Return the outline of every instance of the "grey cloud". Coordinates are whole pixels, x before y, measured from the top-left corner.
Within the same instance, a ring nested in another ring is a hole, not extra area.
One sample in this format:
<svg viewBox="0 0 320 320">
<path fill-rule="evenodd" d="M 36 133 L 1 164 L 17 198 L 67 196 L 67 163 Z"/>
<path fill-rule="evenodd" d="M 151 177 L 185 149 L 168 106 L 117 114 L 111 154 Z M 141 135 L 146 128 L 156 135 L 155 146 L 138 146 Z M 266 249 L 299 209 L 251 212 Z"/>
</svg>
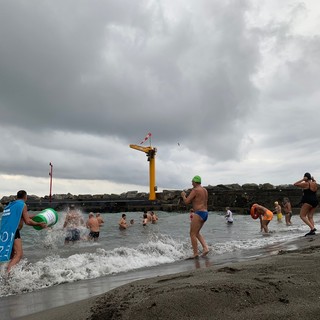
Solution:
<svg viewBox="0 0 320 320">
<path fill-rule="evenodd" d="M 1 121 L 3 125 L 11 123 L 35 130 L 46 130 L 50 129 L 75 132 L 85 132 L 101 135 L 116 135 L 127 140 L 133 135 L 152 129 L 160 142 L 165 142 L 171 139 L 184 139 L 185 143 L 217 158 L 223 159 L 236 156 L 238 142 L 243 134 L 236 122 L 247 117 L 257 93 L 250 80 L 259 56 L 245 23 L 246 1 L 222 5 L 217 1 L 210 5 L 205 1 L 196 5 L 190 4 L 192 11 L 181 5 L 177 9 L 175 22 L 169 19 L 164 5 L 154 2 L 147 6 L 145 2 L 135 5 L 128 1 L 121 4 L 111 1 L 105 3 L 97 2 L 89 6 L 87 2 L 66 2 L 57 1 L 53 4 L 39 2 L 35 11 L 34 4 L 18 2 L 14 4 L 2 4 L 3 17 L 0 21 L 2 33 L 0 68 L 1 97 L 0 102 L 2 114 Z M 223 144 L 211 138 L 218 133 L 225 138 Z M 202 127 L 206 132 L 207 139 L 203 137 Z M 204 15 L 204 7 L 211 9 Z"/>
</svg>

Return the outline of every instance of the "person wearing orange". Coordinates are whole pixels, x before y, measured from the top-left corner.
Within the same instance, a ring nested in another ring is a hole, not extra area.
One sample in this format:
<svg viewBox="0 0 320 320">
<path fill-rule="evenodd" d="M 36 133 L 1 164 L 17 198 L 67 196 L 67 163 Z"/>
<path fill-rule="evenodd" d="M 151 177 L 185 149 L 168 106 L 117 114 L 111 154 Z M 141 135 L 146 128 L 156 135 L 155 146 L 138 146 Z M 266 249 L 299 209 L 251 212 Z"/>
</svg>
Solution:
<svg viewBox="0 0 320 320">
<path fill-rule="evenodd" d="M 314 223 L 313 217 L 315 210 L 318 205 L 317 190 L 317 185 L 316 180 L 312 177 L 310 173 L 307 172 L 302 179 L 294 183 L 294 185 L 303 189 L 303 195 L 301 200 L 302 206 L 300 212 L 300 217 L 306 225 L 307 224 L 310 228 L 310 231 L 304 236 L 315 235 L 316 229 Z"/>
<path fill-rule="evenodd" d="M 260 221 L 261 231 L 264 231 L 265 233 L 269 233 L 268 225 L 273 218 L 273 212 L 266 208 L 258 204 L 254 204 L 251 210 L 254 210 L 255 214 L 259 216 Z"/>
</svg>

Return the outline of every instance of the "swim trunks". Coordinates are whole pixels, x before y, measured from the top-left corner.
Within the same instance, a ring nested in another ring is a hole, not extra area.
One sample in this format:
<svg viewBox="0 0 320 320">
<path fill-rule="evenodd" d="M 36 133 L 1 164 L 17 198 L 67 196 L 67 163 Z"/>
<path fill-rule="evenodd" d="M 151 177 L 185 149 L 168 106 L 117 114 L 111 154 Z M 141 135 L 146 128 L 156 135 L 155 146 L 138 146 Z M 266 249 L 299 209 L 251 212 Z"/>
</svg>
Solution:
<svg viewBox="0 0 320 320">
<path fill-rule="evenodd" d="M 280 220 L 281 220 L 283 216 L 282 213 L 277 213 L 277 219 Z"/>
<path fill-rule="evenodd" d="M 15 238 L 13 239 L 21 239 L 20 232 L 20 231 L 21 230 L 17 229 L 15 234 Z"/>
<path fill-rule="evenodd" d="M 268 211 L 264 212 L 262 220 L 267 221 L 271 221 L 273 218 L 273 212 L 269 211 L 271 210 L 266 210 Z"/>
<path fill-rule="evenodd" d="M 65 239 L 67 241 L 76 241 L 80 240 L 80 230 L 75 228 L 73 229 L 68 229 L 67 231 L 67 235 Z"/>
<path fill-rule="evenodd" d="M 208 219 L 208 211 L 196 211 L 195 214 L 199 215 L 202 219 L 204 222 Z"/>
<path fill-rule="evenodd" d="M 89 237 L 93 239 L 94 238 L 99 238 L 99 232 L 90 232 L 89 235 Z"/>
</svg>

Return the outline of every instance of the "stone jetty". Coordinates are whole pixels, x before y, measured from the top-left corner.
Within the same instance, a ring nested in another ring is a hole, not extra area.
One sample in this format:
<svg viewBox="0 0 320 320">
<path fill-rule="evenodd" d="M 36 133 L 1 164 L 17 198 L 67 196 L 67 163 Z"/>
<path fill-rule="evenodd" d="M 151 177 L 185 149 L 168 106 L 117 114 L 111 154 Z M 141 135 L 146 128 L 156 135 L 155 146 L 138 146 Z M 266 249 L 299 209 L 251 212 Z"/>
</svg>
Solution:
<svg viewBox="0 0 320 320">
<path fill-rule="evenodd" d="M 94 195 L 86 194 L 75 195 L 69 194 L 56 194 L 52 196 L 51 203 L 48 196 L 40 197 L 29 194 L 27 204 L 30 211 L 39 211 L 49 207 L 59 210 L 63 210 L 72 204 L 86 212 L 124 212 L 150 210 L 184 212 L 189 209 L 183 202 L 180 196 L 182 190 L 164 190 L 161 192 L 157 192 L 157 201 L 148 201 L 148 193 L 143 193 L 136 191 L 130 191 L 119 195 L 115 194 L 98 194 Z M 274 186 L 268 183 L 262 184 L 247 183 L 243 185 L 235 184 L 208 186 L 204 187 L 208 190 L 208 209 L 211 211 L 223 211 L 227 205 L 235 212 L 241 214 L 248 214 L 252 203 L 258 203 L 272 209 L 274 208 L 274 201 L 281 202 L 284 197 L 288 197 L 290 200 L 295 212 L 297 212 L 299 207 L 302 194 L 302 190 L 292 185 L 284 185 Z M 3 196 L 0 202 L 0 208 L 16 198 L 14 196 Z M 320 188 L 317 196 L 320 198 Z"/>
</svg>

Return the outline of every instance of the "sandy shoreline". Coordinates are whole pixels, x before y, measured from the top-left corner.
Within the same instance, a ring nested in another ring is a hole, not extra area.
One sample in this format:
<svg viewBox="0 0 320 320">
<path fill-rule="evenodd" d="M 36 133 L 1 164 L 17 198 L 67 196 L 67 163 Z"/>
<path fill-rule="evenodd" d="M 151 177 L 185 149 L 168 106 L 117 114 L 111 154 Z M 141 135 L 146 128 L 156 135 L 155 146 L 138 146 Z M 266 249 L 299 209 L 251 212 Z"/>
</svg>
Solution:
<svg viewBox="0 0 320 320">
<path fill-rule="evenodd" d="M 295 242 L 300 249 L 292 251 L 281 251 L 276 255 L 249 262 L 230 263 L 225 266 L 216 266 L 178 274 L 164 276 L 133 282 L 96 297 L 39 313 L 20 318 L 25 320 L 36 319 L 51 320 L 65 318 L 69 320 L 78 319 L 138 319 L 142 320 L 147 319 L 295 319 L 320 318 L 320 274 L 319 270 L 320 262 L 320 237 L 315 236 L 311 238 L 301 238 Z"/>
</svg>

